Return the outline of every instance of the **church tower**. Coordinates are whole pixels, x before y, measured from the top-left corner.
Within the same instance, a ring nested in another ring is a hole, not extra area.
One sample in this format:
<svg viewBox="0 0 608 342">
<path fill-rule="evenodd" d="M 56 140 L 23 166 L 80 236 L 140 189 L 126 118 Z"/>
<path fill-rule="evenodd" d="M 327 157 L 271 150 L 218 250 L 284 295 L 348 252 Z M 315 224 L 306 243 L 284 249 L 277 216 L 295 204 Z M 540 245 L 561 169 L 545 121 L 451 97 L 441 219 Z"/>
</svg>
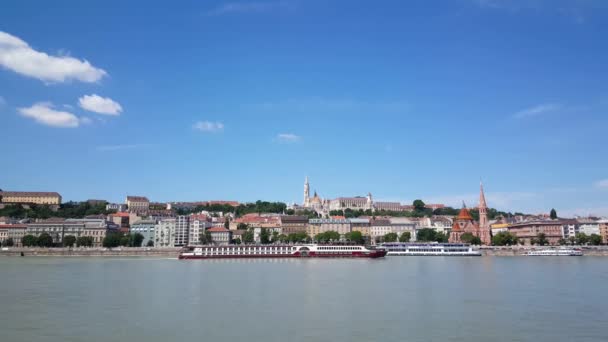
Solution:
<svg viewBox="0 0 608 342">
<path fill-rule="evenodd" d="M 480 193 L 478 209 L 479 211 L 479 236 L 483 243 L 489 245 L 491 244 L 491 232 L 487 216 L 487 206 L 484 192 L 483 185 L 480 181 Z"/>
<path fill-rule="evenodd" d="M 310 205 L 309 181 L 308 176 L 306 176 L 304 186 L 304 197 L 303 206 L 305 207 L 309 207 Z"/>
</svg>

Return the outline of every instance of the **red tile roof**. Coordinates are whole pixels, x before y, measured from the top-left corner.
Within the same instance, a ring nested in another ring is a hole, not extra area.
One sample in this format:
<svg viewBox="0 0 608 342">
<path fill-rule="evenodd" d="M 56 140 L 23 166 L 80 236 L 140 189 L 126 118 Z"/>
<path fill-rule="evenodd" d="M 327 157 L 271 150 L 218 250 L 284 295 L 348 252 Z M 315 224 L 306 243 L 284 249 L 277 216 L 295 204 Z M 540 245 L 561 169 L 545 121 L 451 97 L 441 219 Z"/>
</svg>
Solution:
<svg viewBox="0 0 608 342">
<path fill-rule="evenodd" d="M 212 227 L 214 228 L 210 228 L 206 231 L 213 232 L 228 232 L 229 230 L 223 227 Z"/>
<path fill-rule="evenodd" d="M 13 228 L 22 229 L 26 229 L 27 227 L 27 225 L 19 224 L 9 225 L 11 224 L 1 224 L 0 227 L 0 229 L 15 229 Z"/>
</svg>

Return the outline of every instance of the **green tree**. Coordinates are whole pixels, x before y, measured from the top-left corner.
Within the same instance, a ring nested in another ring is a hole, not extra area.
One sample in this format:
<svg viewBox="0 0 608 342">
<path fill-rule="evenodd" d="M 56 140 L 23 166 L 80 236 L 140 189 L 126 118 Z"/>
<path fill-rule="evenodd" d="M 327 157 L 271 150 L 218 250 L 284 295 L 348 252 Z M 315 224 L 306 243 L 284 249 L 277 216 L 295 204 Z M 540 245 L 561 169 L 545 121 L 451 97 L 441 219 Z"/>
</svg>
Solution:
<svg viewBox="0 0 608 342">
<path fill-rule="evenodd" d="M 549 242 L 544 233 L 540 233 L 537 235 L 536 242 L 537 244 L 541 246 L 547 245 Z"/>
<path fill-rule="evenodd" d="M 572 236 L 571 235 L 568 239 L 569 244 L 571 245 L 575 245 L 576 243 L 576 238 Z"/>
<path fill-rule="evenodd" d="M 460 240 L 464 243 L 471 243 L 471 242 L 475 236 L 472 233 L 466 232 L 460 236 Z"/>
<path fill-rule="evenodd" d="M 229 229 L 230 225 L 230 221 L 229 217 L 225 217 L 224 226 L 225 229 Z"/>
<path fill-rule="evenodd" d="M 270 234 L 266 228 L 261 228 L 260 235 L 260 242 L 263 244 L 269 244 L 270 242 Z"/>
<path fill-rule="evenodd" d="M 562 238 L 558 240 L 558 244 L 564 246 L 562 245 L 567 245 L 568 241 L 566 239 Z"/>
<path fill-rule="evenodd" d="M 419 199 L 417 199 L 413 201 L 413 206 L 415 211 L 419 212 L 424 211 L 424 210 L 426 207 L 425 203 L 421 200 Z"/>
<path fill-rule="evenodd" d="M 154 247 L 154 243 L 153 240 L 148 240 L 147 244 L 145 245 L 148 247 Z"/>
<path fill-rule="evenodd" d="M 383 236 L 383 241 L 386 242 L 395 242 L 398 240 L 398 236 L 396 233 L 392 232 L 388 233 Z"/>
<path fill-rule="evenodd" d="M 584 233 L 578 233 L 576 234 L 575 235 L 576 243 L 579 245 L 586 245 L 589 241 L 589 236 L 588 236 Z"/>
<path fill-rule="evenodd" d="M 132 246 L 132 239 L 130 235 L 124 235 L 120 237 L 120 246 L 127 247 Z"/>
<path fill-rule="evenodd" d="M 3 245 L 7 247 L 11 247 L 14 246 L 14 242 L 13 238 L 7 238 L 9 239 L 5 240 Z"/>
<path fill-rule="evenodd" d="M 288 235 L 288 241 L 294 243 L 302 242 L 306 242 L 310 241 L 310 239 L 308 235 L 304 232 L 298 232 L 296 233 L 292 233 Z"/>
<path fill-rule="evenodd" d="M 243 243 L 248 244 L 254 243 L 254 233 L 252 228 L 250 228 L 242 235 L 243 239 Z"/>
<path fill-rule="evenodd" d="M 435 241 L 441 243 L 446 243 L 449 241 L 449 237 L 448 234 L 441 232 L 436 232 L 435 237 Z"/>
<path fill-rule="evenodd" d="M 553 220 L 557 219 L 557 214 L 555 209 L 553 207 L 550 212 L 550 218 Z"/>
<path fill-rule="evenodd" d="M 63 241 L 63 245 L 66 247 L 73 247 L 76 242 L 76 237 L 72 235 L 66 235 L 68 236 L 64 236 Z"/>
<path fill-rule="evenodd" d="M 276 243 L 278 241 L 278 237 L 279 235 L 278 230 L 277 232 L 276 230 L 272 232 L 271 237 L 271 241 L 272 243 Z"/>
<path fill-rule="evenodd" d="M 602 243 L 602 239 L 600 235 L 596 234 L 591 234 L 589 237 L 589 244 L 594 245 L 599 245 Z"/>
<path fill-rule="evenodd" d="M 141 233 L 134 233 L 132 237 L 132 246 L 135 247 L 141 247 L 143 243 L 144 237 Z"/>
<path fill-rule="evenodd" d="M 38 244 L 37 238 L 34 236 L 29 234 L 22 237 L 22 245 L 26 247 L 30 247 L 35 246 Z"/>
<path fill-rule="evenodd" d="M 411 233 L 406 231 L 407 232 L 402 232 L 402 233 L 399 237 L 399 242 L 409 242 L 411 239 Z"/>
<path fill-rule="evenodd" d="M 357 244 L 364 244 L 365 240 L 361 232 L 359 231 L 352 231 L 352 232 L 345 234 L 345 239 Z"/>
<path fill-rule="evenodd" d="M 232 240 L 232 242 L 233 244 L 240 245 L 242 242 L 240 237 L 238 237 Z"/>
<path fill-rule="evenodd" d="M 507 231 L 503 231 L 505 232 L 500 232 L 493 236 L 492 239 L 492 244 L 498 246 L 507 246 L 516 245 L 518 241 L 518 238 L 513 234 Z"/>
<path fill-rule="evenodd" d="M 92 247 L 93 245 L 93 237 L 87 236 L 81 236 L 76 239 L 76 245 L 79 247 Z"/>
<path fill-rule="evenodd" d="M 437 232 L 433 229 L 429 228 L 424 228 L 417 231 L 417 240 L 423 242 L 427 242 L 436 241 L 436 236 Z"/>
<path fill-rule="evenodd" d="M 39 247 L 52 247 L 53 245 L 53 238 L 47 233 L 43 233 L 38 236 L 37 243 Z"/>
<path fill-rule="evenodd" d="M 122 234 L 118 232 L 109 232 L 105 237 L 102 242 L 102 246 L 108 248 L 112 248 L 117 247 L 122 244 L 121 243 Z"/>
<path fill-rule="evenodd" d="M 237 228 L 237 230 L 247 230 L 249 226 L 247 224 L 240 222 L 242 223 L 238 223 Z"/>
<path fill-rule="evenodd" d="M 199 242 L 204 245 L 210 244 L 213 242 L 211 232 L 210 232 L 207 230 L 203 231 L 205 232 L 200 233 L 199 238 Z"/>
<path fill-rule="evenodd" d="M 287 243 L 288 241 L 288 236 L 284 234 L 280 234 L 278 237 L 278 240 L 282 243 Z"/>
<path fill-rule="evenodd" d="M 331 241 L 339 241 L 340 239 L 340 235 L 338 232 L 334 231 L 325 231 L 327 232 L 320 233 L 316 235 L 314 240 L 317 241 L 321 243 L 327 243 Z"/>
</svg>

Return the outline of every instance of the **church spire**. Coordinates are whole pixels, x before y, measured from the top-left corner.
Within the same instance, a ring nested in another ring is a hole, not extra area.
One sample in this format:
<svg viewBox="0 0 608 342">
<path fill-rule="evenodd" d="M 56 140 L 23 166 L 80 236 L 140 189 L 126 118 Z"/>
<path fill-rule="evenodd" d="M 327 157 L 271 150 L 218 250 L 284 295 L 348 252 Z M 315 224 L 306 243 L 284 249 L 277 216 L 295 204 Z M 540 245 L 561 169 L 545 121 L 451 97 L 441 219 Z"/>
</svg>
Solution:
<svg viewBox="0 0 608 342">
<path fill-rule="evenodd" d="M 479 213 L 479 225 L 480 229 L 489 229 L 489 224 L 487 216 L 487 206 L 482 182 L 480 182 L 480 188 L 479 203 L 478 207 Z"/>
<path fill-rule="evenodd" d="M 482 207 L 487 208 L 487 206 L 484 193 L 483 184 L 480 180 L 480 194 L 479 205 L 480 209 Z"/>
</svg>

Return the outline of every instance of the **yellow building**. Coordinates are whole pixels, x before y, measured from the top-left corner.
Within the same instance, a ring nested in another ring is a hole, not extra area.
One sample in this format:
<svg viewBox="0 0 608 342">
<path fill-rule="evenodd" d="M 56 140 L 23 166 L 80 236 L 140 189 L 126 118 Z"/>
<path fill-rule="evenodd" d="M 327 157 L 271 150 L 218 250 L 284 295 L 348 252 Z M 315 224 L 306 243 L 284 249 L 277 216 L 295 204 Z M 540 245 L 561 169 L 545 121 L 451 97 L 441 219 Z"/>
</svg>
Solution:
<svg viewBox="0 0 608 342">
<path fill-rule="evenodd" d="M 5 191 L 0 193 L 1 203 L 6 204 L 30 204 L 53 205 L 60 205 L 62 199 L 59 193 L 55 192 L 35 192 Z"/>
</svg>

